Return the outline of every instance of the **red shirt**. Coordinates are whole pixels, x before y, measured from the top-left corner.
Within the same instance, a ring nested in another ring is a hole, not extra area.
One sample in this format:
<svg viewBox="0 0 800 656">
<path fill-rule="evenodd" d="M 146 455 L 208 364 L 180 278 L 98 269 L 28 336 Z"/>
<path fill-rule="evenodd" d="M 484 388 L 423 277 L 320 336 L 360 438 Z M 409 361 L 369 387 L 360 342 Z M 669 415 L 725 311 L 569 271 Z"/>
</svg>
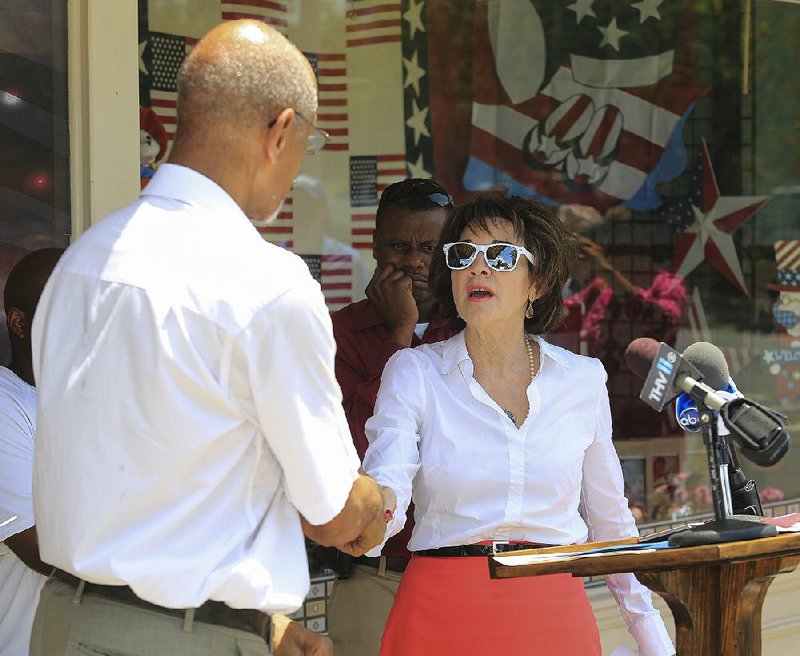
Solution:
<svg viewBox="0 0 800 656">
<path fill-rule="evenodd" d="M 331 314 L 337 349 L 335 364 L 335 373 L 342 390 L 344 409 L 358 455 L 363 460 L 368 444 L 364 428 L 367 420 L 372 416 L 383 370 L 389 358 L 405 346 L 389 340 L 389 333 L 383 317 L 369 300 L 361 300 Z M 415 334 L 412 338 L 412 346 L 446 340 L 456 333 L 442 313 L 436 310 L 421 340 Z M 409 509 L 406 525 L 402 531 L 388 540 L 382 555 L 409 558 L 410 554 L 406 548 L 413 526 L 413 504 Z"/>
</svg>

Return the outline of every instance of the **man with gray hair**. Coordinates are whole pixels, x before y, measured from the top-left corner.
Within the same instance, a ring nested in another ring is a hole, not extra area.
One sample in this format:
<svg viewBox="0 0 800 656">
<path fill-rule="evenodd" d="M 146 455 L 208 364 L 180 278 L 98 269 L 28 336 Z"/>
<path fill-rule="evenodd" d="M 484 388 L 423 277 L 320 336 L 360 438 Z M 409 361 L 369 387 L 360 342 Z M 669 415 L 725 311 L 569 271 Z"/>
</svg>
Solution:
<svg viewBox="0 0 800 656">
<path fill-rule="evenodd" d="M 67 250 L 43 293 L 33 328 L 34 368 L 39 390 L 34 496 L 42 560 L 58 568 L 43 590 L 33 630 L 32 654 L 266 654 L 267 613 L 272 615 L 274 654 L 329 655 L 331 642 L 280 616 L 302 604 L 309 583 L 303 536 L 359 556 L 382 540 L 392 503 L 360 468 L 341 406 L 341 393 L 334 376 L 334 343 L 322 293 L 301 259 L 264 241 L 252 225 L 276 215 L 307 150 L 322 148 L 327 136 L 316 128 L 316 86 L 312 69 L 300 51 L 274 29 L 254 21 L 235 21 L 213 28 L 187 57 L 179 77 L 177 131 L 169 163 L 161 166 L 137 202 L 94 225 Z"/>
</svg>

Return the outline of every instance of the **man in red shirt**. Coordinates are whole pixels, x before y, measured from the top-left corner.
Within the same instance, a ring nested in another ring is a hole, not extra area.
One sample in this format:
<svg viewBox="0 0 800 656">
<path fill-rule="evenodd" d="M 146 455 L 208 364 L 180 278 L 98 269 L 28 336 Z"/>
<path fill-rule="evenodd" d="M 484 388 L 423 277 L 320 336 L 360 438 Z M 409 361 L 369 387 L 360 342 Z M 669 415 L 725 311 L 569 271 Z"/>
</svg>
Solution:
<svg viewBox="0 0 800 656">
<path fill-rule="evenodd" d="M 443 316 L 428 286 L 429 267 L 445 220 L 453 202 L 448 192 L 433 180 L 409 179 L 389 185 L 382 194 L 376 215 L 373 254 L 378 266 L 366 289 L 367 298 L 333 313 L 332 318 L 337 349 L 335 372 L 343 394 L 343 403 L 357 451 L 362 460 L 368 444 L 364 428 L 366 420 L 372 416 L 383 369 L 389 358 L 400 349 L 448 339 L 456 332 Z M 340 553 L 338 573 L 351 575 L 336 582 L 329 608 L 329 631 L 337 652 L 351 656 L 376 656 L 381 636 L 402 574 L 411 555 L 406 548 L 413 526 L 413 505 L 405 529 L 386 543 L 381 558 L 361 557 L 345 564 Z"/>
</svg>

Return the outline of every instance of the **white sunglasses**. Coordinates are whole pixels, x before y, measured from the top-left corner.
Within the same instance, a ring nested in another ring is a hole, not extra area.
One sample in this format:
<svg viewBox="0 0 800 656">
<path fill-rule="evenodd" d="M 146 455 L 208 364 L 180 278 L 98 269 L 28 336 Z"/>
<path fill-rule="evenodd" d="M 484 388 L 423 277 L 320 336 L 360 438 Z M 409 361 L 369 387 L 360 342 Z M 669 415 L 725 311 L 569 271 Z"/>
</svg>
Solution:
<svg viewBox="0 0 800 656">
<path fill-rule="evenodd" d="M 447 267 L 452 270 L 461 270 L 470 266 L 477 257 L 478 252 L 482 252 L 488 266 L 492 269 L 499 272 L 512 271 L 516 266 L 520 258 L 520 254 L 524 255 L 533 266 L 535 257 L 529 250 L 522 246 L 508 243 L 497 243 L 482 245 L 461 241 L 444 244 L 443 250 Z"/>
</svg>

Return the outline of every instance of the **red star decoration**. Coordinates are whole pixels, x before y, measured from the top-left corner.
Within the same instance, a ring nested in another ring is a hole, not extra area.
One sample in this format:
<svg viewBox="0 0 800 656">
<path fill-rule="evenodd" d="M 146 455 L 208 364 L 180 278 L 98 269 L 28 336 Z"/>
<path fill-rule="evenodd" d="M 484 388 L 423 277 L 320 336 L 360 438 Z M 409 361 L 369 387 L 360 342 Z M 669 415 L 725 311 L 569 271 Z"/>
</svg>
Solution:
<svg viewBox="0 0 800 656">
<path fill-rule="evenodd" d="M 737 253 L 731 235 L 753 216 L 770 198 L 765 196 L 741 197 L 721 197 L 705 141 L 703 141 L 701 149 L 702 165 L 702 180 L 693 179 L 693 185 L 701 184 L 700 193 L 690 194 L 694 222 L 678 237 L 673 258 L 673 268 L 678 275 L 686 276 L 705 260 L 724 275 L 732 284 L 744 293 L 748 295 Z"/>
</svg>

